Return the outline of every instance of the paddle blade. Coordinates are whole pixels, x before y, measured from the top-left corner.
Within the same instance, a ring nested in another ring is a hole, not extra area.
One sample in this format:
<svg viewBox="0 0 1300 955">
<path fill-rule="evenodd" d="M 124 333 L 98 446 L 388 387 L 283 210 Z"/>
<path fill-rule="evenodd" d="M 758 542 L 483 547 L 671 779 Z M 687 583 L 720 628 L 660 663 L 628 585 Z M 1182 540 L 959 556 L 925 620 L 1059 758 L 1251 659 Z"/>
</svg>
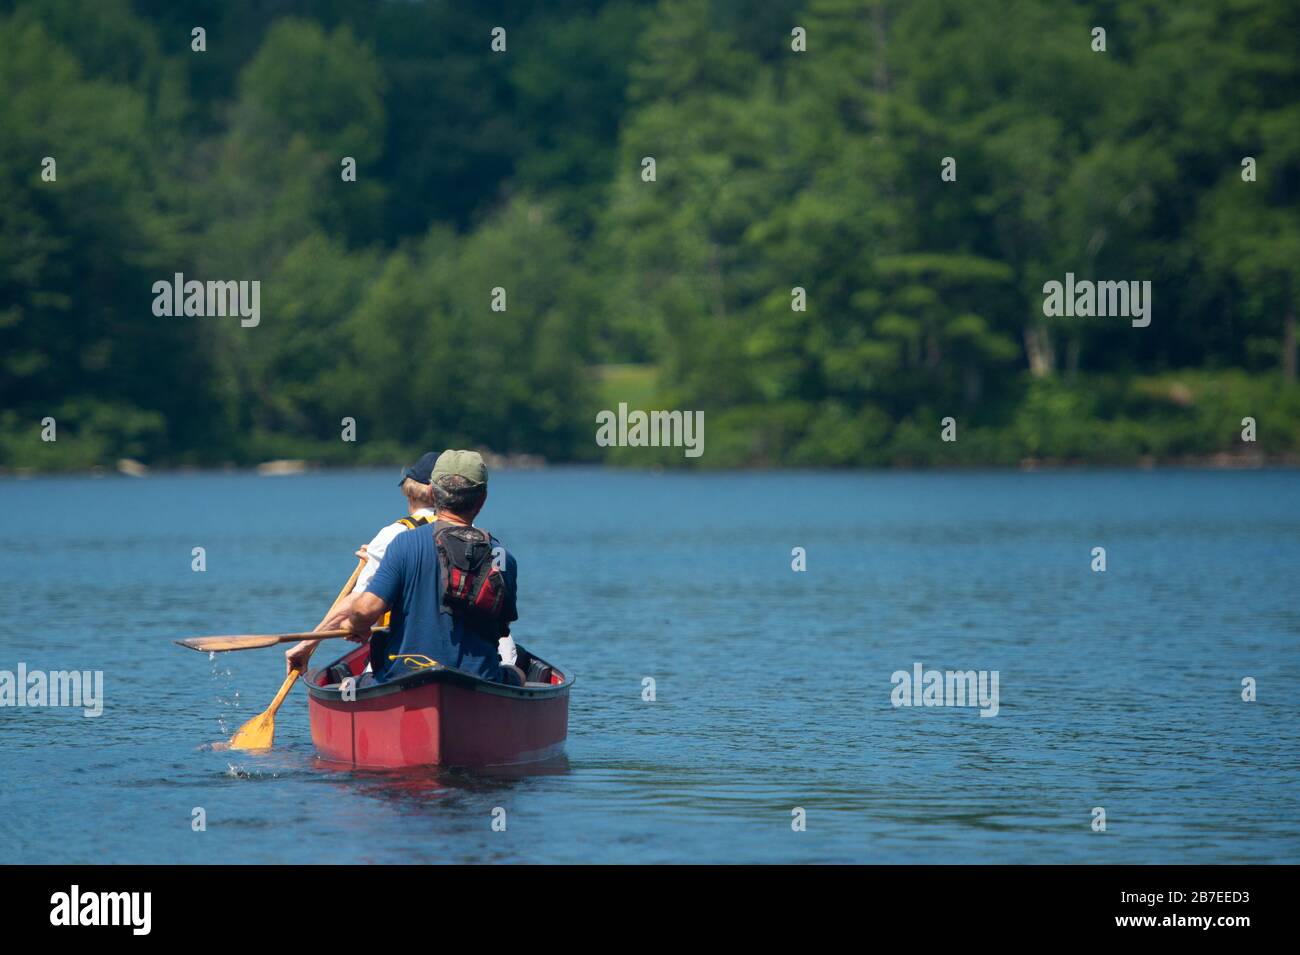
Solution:
<svg viewBox="0 0 1300 955">
<path fill-rule="evenodd" d="M 262 713 L 250 720 L 237 730 L 229 743 L 229 748 L 233 750 L 255 750 L 268 749 L 273 746 L 275 727 L 273 712 L 268 711 Z"/>
<path fill-rule="evenodd" d="M 237 750 L 254 750 L 267 749 L 272 748 L 275 728 L 274 719 L 276 713 L 298 678 L 300 673 L 296 670 L 289 673 L 267 710 L 245 723 L 230 740 L 229 748 Z"/>
<path fill-rule="evenodd" d="M 173 642 L 181 646 L 201 652 L 217 652 L 258 648 L 274 646 L 282 641 L 278 635 L 232 635 L 228 636 L 194 637 L 179 639 Z"/>
</svg>

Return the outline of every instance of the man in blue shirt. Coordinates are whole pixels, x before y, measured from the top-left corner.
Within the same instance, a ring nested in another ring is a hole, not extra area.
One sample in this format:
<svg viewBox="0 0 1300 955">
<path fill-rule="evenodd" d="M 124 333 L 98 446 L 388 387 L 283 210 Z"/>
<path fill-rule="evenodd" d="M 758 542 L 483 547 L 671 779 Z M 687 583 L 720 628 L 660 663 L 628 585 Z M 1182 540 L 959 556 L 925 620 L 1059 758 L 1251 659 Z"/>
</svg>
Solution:
<svg viewBox="0 0 1300 955">
<path fill-rule="evenodd" d="M 469 528 L 487 497 L 487 469 L 478 452 L 449 450 L 440 455 L 432 474 L 432 487 L 438 510 L 436 522 L 398 535 L 390 544 L 365 593 L 358 595 L 344 617 L 342 613 L 326 627 L 342 626 L 355 632 L 351 639 L 364 640 L 383 614 L 391 610 L 390 631 L 386 638 L 374 637 L 371 647 L 371 667 L 376 681 L 383 682 L 413 671 L 410 661 L 432 660 L 494 682 L 522 684 L 522 673 L 517 667 L 502 665 L 497 642 L 509 634 L 509 623 L 516 619 L 517 567 L 515 559 L 493 538 L 484 537 L 491 545 L 490 565 L 498 570 L 494 582 L 501 590 L 493 616 L 464 612 L 447 600 L 443 578 L 446 556 L 440 563 L 437 536 L 441 530 L 458 527 Z"/>
</svg>

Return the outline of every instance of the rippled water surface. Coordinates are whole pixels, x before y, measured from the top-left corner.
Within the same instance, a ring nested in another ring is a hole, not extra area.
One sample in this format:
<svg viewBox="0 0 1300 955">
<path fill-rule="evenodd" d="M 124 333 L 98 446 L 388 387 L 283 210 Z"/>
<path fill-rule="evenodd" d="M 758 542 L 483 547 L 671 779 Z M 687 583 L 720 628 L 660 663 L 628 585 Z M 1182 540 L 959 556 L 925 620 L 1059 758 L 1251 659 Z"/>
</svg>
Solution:
<svg viewBox="0 0 1300 955">
<path fill-rule="evenodd" d="M 520 641 L 575 674 L 567 760 L 526 775 L 341 773 L 314 760 L 301 687 L 280 712 L 275 750 L 258 756 L 203 749 L 268 705 L 284 674 L 278 649 L 204 657 L 169 642 L 182 634 L 306 630 L 319 618 L 354 564 L 350 551 L 402 512 L 394 475 L 384 471 L 269 478 L 239 475 L 0 480 L 0 669 L 103 670 L 106 704 L 98 719 L 67 709 L 0 708 L 0 828 L 8 862 L 750 862 L 1300 862 L 1300 475 L 1294 472 L 660 475 L 556 469 L 496 474 L 482 519 L 520 559 Z M 928 668 L 999 671 L 1000 712 L 990 719 L 969 708 L 893 708 L 891 674 L 919 662 Z M 1107 572 L 1089 570 L 1095 546 L 1106 547 Z M 191 571 L 191 549 L 206 548 L 207 572 Z M 793 547 L 806 548 L 807 572 L 791 571 Z M 1257 680 L 1258 701 L 1242 702 L 1242 678 Z M 1094 806 L 1106 809 L 1107 831 L 1091 831 Z M 507 831 L 491 830 L 494 807 L 506 809 Z M 207 831 L 191 830 L 193 808 L 206 810 Z M 793 808 L 806 810 L 807 831 L 792 831 Z M 655 680 L 656 701 L 642 701 L 644 678 Z"/>
</svg>

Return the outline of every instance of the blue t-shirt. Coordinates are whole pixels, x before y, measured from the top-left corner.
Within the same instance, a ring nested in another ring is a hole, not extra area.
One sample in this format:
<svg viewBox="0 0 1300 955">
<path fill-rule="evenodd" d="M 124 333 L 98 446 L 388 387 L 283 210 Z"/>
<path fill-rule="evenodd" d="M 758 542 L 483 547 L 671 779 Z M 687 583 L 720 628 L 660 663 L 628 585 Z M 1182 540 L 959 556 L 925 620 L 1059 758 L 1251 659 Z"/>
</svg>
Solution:
<svg viewBox="0 0 1300 955">
<path fill-rule="evenodd" d="M 497 645 L 500 634 L 485 635 L 469 627 L 460 616 L 443 612 L 440 606 L 441 580 L 432 524 L 402 532 L 390 543 L 375 574 L 366 589 L 386 602 L 391 612 L 389 637 L 385 640 L 378 635 L 372 640 L 371 664 L 375 679 L 381 682 L 412 672 L 412 667 L 400 660 L 390 661 L 387 656 L 397 654 L 422 654 L 446 666 L 457 668 L 493 682 L 501 682 L 501 668 Z M 517 567 L 514 557 L 506 551 L 504 569 L 507 606 L 514 607 L 517 590 Z"/>
</svg>

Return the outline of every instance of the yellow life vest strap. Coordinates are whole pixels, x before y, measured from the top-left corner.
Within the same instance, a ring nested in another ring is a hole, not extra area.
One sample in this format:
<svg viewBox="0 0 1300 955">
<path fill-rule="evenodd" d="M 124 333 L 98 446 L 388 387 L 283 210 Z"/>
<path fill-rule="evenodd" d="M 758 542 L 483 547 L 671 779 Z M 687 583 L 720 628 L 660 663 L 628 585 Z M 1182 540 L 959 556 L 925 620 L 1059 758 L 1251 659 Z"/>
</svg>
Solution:
<svg viewBox="0 0 1300 955">
<path fill-rule="evenodd" d="M 400 518 L 395 522 L 402 524 L 408 529 L 410 529 L 430 523 L 437 519 L 425 516 L 415 517 L 408 516 Z"/>
</svg>

